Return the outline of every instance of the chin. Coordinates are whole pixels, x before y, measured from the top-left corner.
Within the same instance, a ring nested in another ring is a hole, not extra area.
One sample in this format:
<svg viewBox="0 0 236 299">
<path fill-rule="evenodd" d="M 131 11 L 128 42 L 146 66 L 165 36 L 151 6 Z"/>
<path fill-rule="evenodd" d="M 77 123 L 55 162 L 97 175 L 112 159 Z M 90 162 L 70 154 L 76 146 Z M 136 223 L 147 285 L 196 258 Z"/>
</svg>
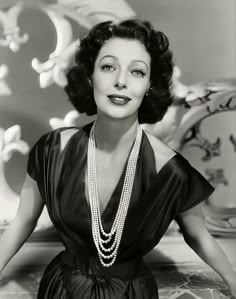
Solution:
<svg viewBox="0 0 236 299">
<path fill-rule="evenodd" d="M 98 116 L 103 117 L 107 117 L 113 119 L 121 119 L 119 120 L 131 118 L 134 119 L 138 118 L 138 107 L 132 107 L 128 105 L 121 106 L 109 105 L 103 105 L 102 109 L 99 109 L 99 106 L 97 110 L 98 112 Z"/>
</svg>

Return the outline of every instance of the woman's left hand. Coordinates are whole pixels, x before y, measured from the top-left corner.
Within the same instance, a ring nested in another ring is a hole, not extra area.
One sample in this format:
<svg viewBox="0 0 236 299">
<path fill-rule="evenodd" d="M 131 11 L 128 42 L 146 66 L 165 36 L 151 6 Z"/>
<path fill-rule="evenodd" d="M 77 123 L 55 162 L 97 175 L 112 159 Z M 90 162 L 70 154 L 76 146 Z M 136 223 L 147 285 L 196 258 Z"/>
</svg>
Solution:
<svg viewBox="0 0 236 299">
<path fill-rule="evenodd" d="M 229 279 L 231 280 L 226 281 L 227 284 L 231 293 L 234 297 L 236 299 L 236 272 L 234 272 L 234 275 Z"/>
<path fill-rule="evenodd" d="M 234 298 L 235 299 L 236 299 L 236 288 L 234 286 L 234 290 L 230 289 L 231 293 L 231 295 L 234 297 L 232 299 Z"/>
<path fill-rule="evenodd" d="M 230 286 L 230 291 L 231 293 L 234 297 L 236 299 L 236 286 L 234 285 L 232 289 Z"/>
</svg>

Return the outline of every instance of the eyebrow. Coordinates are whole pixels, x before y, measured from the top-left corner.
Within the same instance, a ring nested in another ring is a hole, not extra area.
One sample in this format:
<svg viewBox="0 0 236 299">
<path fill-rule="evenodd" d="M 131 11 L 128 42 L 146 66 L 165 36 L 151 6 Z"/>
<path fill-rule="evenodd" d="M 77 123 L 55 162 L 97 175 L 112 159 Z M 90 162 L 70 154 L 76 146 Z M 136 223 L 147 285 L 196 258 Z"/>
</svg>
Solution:
<svg viewBox="0 0 236 299">
<path fill-rule="evenodd" d="M 102 57 L 99 62 L 100 62 L 105 58 L 112 58 L 116 60 L 117 60 L 117 57 L 112 55 L 106 55 Z M 134 62 L 140 62 L 144 64 L 145 64 L 146 68 L 149 70 L 149 68 L 147 64 L 146 64 L 147 63 L 142 60 L 135 59 L 131 61 Z"/>
</svg>

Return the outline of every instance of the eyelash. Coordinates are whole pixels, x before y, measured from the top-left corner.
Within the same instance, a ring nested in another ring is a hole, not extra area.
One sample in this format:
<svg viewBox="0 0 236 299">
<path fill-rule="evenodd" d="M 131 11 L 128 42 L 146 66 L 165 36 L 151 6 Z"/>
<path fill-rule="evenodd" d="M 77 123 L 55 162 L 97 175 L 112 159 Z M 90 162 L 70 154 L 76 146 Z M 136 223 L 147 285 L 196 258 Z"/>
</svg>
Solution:
<svg viewBox="0 0 236 299">
<path fill-rule="evenodd" d="M 115 70 L 115 67 L 111 65 L 106 64 L 106 65 L 101 66 L 101 69 L 104 71 L 111 71 L 112 69 Z M 142 70 L 136 69 L 138 70 L 132 70 L 131 72 L 132 74 L 137 73 L 135 74 L 139 76 L 140 74 L 142 78 L 143 76 L 144 78 L 145 74 Z"/>
<path fill-rule="evenodd" d="M 144 78 L 145 74 L 143 71 L 139 70 L 133 70 L 132 73 L 136 72 L 137 73 L 141 75 L 142 78 L 143 76 Z"/>
<path fill-rule="evenodd" d="M 109 72 L 112 68 L 114 70 L 115 69 L 114 66 L 106 64 L 107 65 L 104 65 L 100 68 L 105 71 L 109 70 Z"/>
</svg>

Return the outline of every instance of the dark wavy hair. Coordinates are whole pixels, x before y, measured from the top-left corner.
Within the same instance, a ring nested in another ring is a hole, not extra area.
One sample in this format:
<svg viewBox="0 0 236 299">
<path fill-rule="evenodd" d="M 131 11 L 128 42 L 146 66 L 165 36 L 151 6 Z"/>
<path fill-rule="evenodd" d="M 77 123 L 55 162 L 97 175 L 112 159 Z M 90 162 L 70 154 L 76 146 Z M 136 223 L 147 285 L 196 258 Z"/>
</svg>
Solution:
<svg viewBox="0 0 236 299">
<path fill-rule="evenodd" d="M 161 120 L 172 102 L 172 98 L 170 89 L 173 70 L 172 53 L 169 48 L 169 41 L 165 34 L 159 31 L 155 30 L 150 22 L 135 18 L 126 20 L 116 23 L 109 21 L 103 22 L 96 25 L 91 29 L 86 37 L 82 39 L 75 56 L 75 61 L 77 65 L 71 68 L 67 74 L 67 83 L 65 90 L 69 97 L 69 100 L 80 113 L 85 113 L 88 115 L 93 115 L 97 113 L 97 109 L 93 94 L 93 89 L 91 83 L 92 76 L 96 59 L 101 48 L 106 41 L 114 37 L 140 41 L 145 47 L 151 58 L 151 71 L 150 75 L 151 87 L 147 95 L 145 95 L 138 112 L 138 118 L 140 123 L 154 123 Z"/>
</svg>

